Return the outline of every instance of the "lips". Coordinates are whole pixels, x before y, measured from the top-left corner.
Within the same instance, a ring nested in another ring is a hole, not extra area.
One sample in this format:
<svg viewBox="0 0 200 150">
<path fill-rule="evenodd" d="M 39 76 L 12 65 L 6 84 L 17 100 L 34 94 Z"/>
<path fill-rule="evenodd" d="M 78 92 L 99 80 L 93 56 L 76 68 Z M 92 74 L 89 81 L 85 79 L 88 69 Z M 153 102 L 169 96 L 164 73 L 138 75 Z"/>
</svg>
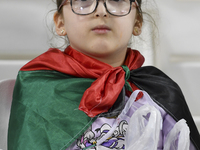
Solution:
<svg viewBox="0 0 200 150">
<path fill-rule="evenodd" d="M 94 31 L 96 33 L 103 34 L 107 33 L 111 30 L 108 26 L 104 25 L 99 25 L 95 27 L 91 30 Z"/>
</svg>

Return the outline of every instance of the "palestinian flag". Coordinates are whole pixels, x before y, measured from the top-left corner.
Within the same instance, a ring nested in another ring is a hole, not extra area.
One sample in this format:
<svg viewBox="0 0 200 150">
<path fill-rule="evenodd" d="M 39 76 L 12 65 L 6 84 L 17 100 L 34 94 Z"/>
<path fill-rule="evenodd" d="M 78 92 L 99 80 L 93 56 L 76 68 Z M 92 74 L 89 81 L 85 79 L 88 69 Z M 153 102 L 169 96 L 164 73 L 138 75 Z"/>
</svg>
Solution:
<svg viewBox="0 0 200 150">
<path fill-rule="evenodd" d="M 84 112 L 79 110 L 80 99 L 81 99 L 84 92 L 92 83 L 95 79 L 83 78 L 79 78 L 64 74 L 63 73 L 51 70 L 36 70 L 26 71 L 20 70 L 17 78 L 13 96 L 13 100 L 11 114 L 9 126 L 8 149 L 11 150 L 31 150 L 35 149 L 40 150 L 50 150 L 65 149 L 87 129 L 93 122 L 95 118 L 91 118 L 87 116 Z"/>
<path fill-rule="evenodd" d="M 89 57 L 73 49 L 70 46 L 63 52 L 57 49 L 51 49 L 28 63 L 19 71 L 14 91 L 9 125 L 8 142 L 8 150 L 30 150 L 34 149 L 41 150 L 59 150 L 66 149 L 69 145 L 82 135 L 85 130 L 93 123 L 97 115 L 91 116 L 90 117 L 84 112 L 79 110 L 80 108 L 80 103 L 85 91 L 93 84 L 94 88 L 87 93 L 90 98 L 86 97 L 86 102 L 83 101 L 83 106 L 91 109 L 87 111 L 91 113 L 93 109 L 95 114 L 100 114 L 108 111 L 110 107 L 114 104 L 124 85 L 127 84 L 127 80 L 125 83 L 125 73 L 122 67 L 114 68 L 113 67 Z M 137 51 L 128 50 L 130 54 L 126 60 L 131 60 L 127 65 L 131 64 L 133 69 L 140 68 L 144 60 L 143 56 Z M 98 109 L 94 109 L 98 104 L 98 99 L 94 100 L 100 96 L 98 95 L 104 95 L 105 99 Z M 117 105 L 123 109 L 119 102 Z M 101 78 L 101 80 L 96 81 L 97 78 Z M 103 77 L 102 74 L 106 74 Z"/>
<path fill-rule="evenodd" d="M 109 89 L 110 90 L 100 91 L 103 96 L 115 96 L 114 101 L 105 100 L 105 105 L 102 105 L 95 113 L 107 106 L 117 106 L 116 109 L 122 109 L 119 96 L 124 96 L 123 92 L 125 92 L 123 86 L 128 87 L 128 83 L 130 84 L 133 91 L 138 88 L 147 92 L 153 100 L 177 121 L 183 118 L 186 120 L 191 132 L 191 140 L 196 148 L 200 150 L 200 137 L 189 110 L 183 95 L 178 85 L 162 72 L 154 67 L 141 67 L 144 60 L 142 56 L 136 51 L 131 51 L 130 60 L 135 60 L 129 64 L 129 60 L 126 64 L 130 70 L 130 72 L 126 67 L 122 67 L 115 69 L 100 62 L 96 62 L 92 58 L 86 57 L 68 47 L 67 52 L 71 57 L 66 56 L 66 51 L 62 52 L 56 49 L 51 49 L 22 67 L 18 74 L 14 91 L 9 125 L 8 140 L 8 150 L 64 150 L 83 134 L 86 129 L 95 121 L 96 117 L 90 117 L 83 111 L 79 110 L 83 95 L 87 90 L 95 84 L 99 85 L 103 85 L 104 89 Z M 89 91 L 89 98 L 94 98 L 88 102 L 86 97 L 86 108 L 94 108 L 93 103 L 99 102 L 95 98 L 99 96 L 94 92 L 93 96 Z M 97 82 L 98 78 L 104 79 L 105 76 L 101 77 L 102 73 L 106 72 L 107 77 L 102 84 L 101 80 Z M 110 107 L 106 108 L 102 113 L 107 113 L 104 111 L 110 110 Z M 76 58 L 81 58 L 79 63 L 76 62 Z M 107 75 L 106 69 L 110 71 Z M 122 73 L 127 69 L 126 74 Z M 109 88 L 110 83 L 114 84 Z M 130 57 L 127 55 L 126 61 Z M 123 78 L 123 82 L 119 81 Z M 103 86 L 99 86 L 101 90 Z M 115 91 L 119 91 L 116 95 Z"/>
</svg>

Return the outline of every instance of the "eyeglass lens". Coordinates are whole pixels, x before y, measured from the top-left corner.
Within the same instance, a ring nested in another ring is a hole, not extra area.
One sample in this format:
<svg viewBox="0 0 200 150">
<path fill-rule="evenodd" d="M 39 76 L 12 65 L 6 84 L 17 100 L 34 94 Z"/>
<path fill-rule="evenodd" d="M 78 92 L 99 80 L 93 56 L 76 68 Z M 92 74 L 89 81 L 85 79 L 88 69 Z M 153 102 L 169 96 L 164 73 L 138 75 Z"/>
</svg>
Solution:
<svg viewBox="0 0 200 150">
<path fill-rule="evenodd" d="M 108 12 L 114 15 L 119 15 L 119 16 L 128 14 L 130 11 L 130 4 L 131 4 L 130 0 L 106 0 L 106 8 Z M 87 14 L 91 13 L 95 10 L 97 6 L 98 0 L 72 0 L 71 2 L 72 8 L 75 13 L 84 15 Z"/>
</svg>

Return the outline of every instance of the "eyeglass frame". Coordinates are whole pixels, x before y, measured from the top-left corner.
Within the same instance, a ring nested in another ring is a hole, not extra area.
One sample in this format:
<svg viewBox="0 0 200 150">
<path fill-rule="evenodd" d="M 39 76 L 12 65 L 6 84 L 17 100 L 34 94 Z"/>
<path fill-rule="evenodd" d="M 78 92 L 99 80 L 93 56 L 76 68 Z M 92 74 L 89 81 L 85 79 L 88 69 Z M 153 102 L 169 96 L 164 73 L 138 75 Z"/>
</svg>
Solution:
<svg viewBox="0 0 200 150">
<path fill-rule="evenodd" d="M 105 7 L 107 12 L 112 15 L 115 16 L 125 16 L 129 14 L 131 10 L 131 6 L 133 1 L 136 5 L 137 10 L 138 8 L 139 13 L 141 16 L 142 18 L 142 12 L 141 8 L 140 8 L 138 3 L 137 0 L 130 0 L 130 8 L 127 14 L 121 15 L 116 15 L 109 12 L 106 5 L 106 1 L 105 3 L 106 0 L 102 0 L 104 1 L 104 7 Z M 99 3 L 99 0 L 96 0 L 96 4 L 95 8 L 91 13 L 83 14 L 76 13 L 73 9 L 72 4 L 72 0 L 70 0 L 70 2 L 71 8 L 74 13 L 78 15 L 87 15 L 91 14 L 95 11 L 96 11 L 97 8 Z M 64 0 L 58 8 L 58 10 L 59 12 L 64 5 L 67 0 Z"/>
</svg>

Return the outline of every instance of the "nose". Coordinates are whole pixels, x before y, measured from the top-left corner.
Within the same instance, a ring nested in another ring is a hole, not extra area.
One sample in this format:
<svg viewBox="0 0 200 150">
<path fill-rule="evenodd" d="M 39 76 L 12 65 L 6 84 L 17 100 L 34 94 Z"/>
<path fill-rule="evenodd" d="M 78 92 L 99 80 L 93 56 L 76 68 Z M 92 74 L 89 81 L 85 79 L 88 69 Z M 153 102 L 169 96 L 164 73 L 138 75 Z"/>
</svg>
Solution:
<svg viewBox="0 0 200 150">
<path fill-rule="evenodd" d="M 107 17 L 108 15 L 108 11 L 107 13 L 106 7 L 104 3 L 104 0 L 98 0 L 97 3 L 97 7 L 94 13 L 95 17 Z"/>
</svg>

